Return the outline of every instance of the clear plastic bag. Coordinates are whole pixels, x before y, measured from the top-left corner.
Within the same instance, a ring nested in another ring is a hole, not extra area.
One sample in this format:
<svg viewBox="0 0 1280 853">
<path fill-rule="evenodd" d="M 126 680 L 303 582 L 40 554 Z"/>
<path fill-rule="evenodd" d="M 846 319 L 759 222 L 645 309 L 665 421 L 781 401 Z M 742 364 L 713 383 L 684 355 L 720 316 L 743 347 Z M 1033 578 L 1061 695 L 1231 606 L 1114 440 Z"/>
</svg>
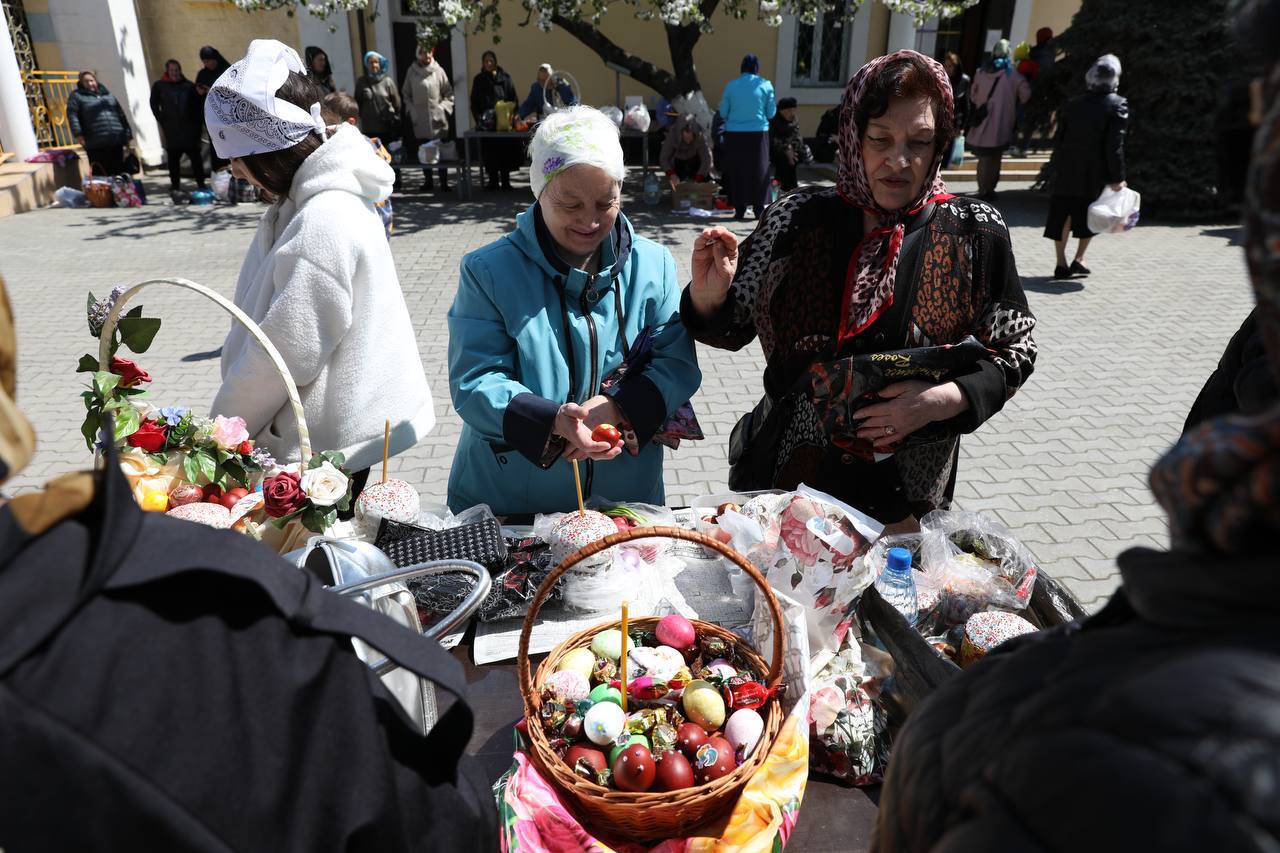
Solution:
<svg viewBox="0 0 1280 853">
<path fill-rule="evenodd" d="M 650 126 L 651 119 L 648 110 L 642 105 L 632 105 L 627 108 L 622 121 L 622 128 L 628 130 L 637 131 L 642 133 L 647 132 Z"/>
<path fill-rule="evenodd" d="M 63 207 L 76 208 L 89 207 L 89 202 L 84 193 L 72 187 L 63 186 L 58 188 L 55 192 L 55 198 L 58 204 Z"/>
<path fill-rule="evenodd" d="M 608 549 L 591 559 L 577 564 L 564 573 L 559 583 L 565 609 L 585 613 L 616 612 L 625 600 L 637 614 L 648 612 L 659 598 L 659 585 L 654 564 L 644 559 L 644 545 L 651 544 L 651 540 L 641 540 Z M 533 534 L 543 541 L 550 541 L 552 528 L 568 513 L 554 513 L 534 517 Z"/>
<path fill-rule="evenodd" d="M 216 170 L 210 178 L 210 186 L 215 196 L 219 201 L 226 202 L 231 200 L 230 196 L 232 179 L 232 175 L 230 169 Z"/>
<path fill-rule="evenodd" d="M 1089 230 L 1098 233 L 1123 233 L 1131 229 L 1137 224 L 1140 214 L 1141 194 L 1125 186 L 1118 191 L 1106 187 L 1088 209 L 1087 222 Z"/>
<path fill-rule="evenodd" d="M 1035 584 L 1037 569 L 1032 555 L 1007 529 L 990 517 L 975 512 L 933 511 L 921 519 L 920 567 L 938 587 L 939 599 L 935 607 L 938 623 L 948 626 L 962 625 L 970 615 L 993 607 L 1010 610 L 1020 610 L 1026 607 Z"/>
<path fill-rule="evenodd" d="M 616 126 L 621 127 L 624 116 L 622 110 L 613 105 L 607 105 L 600 108 L 600 111 L 613 122 Z"/>
</svg>

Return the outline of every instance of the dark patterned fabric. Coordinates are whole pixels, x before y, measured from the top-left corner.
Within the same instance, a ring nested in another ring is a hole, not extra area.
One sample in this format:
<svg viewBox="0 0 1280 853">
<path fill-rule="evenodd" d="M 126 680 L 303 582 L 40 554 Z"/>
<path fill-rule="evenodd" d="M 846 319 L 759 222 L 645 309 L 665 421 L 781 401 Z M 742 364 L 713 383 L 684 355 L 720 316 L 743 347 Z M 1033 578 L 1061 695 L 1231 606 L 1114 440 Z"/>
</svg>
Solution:
<svg viewBox="0 0 1280 853">
<path fill-rule="evenodd" d="M 493 571 L 500 570 L 507 559 L 507 547 L 497 519 L 489 518 L 483 521 L 439 530 L 433 530 L 384 518 L 380 525 L 375 545 L 387 554 L 397 566 L 401 568 L 437 560 L 460 559 L 475 562 Z"/>
<path fill-rule="evenodd" d="M 845 272 L 862 229 L 862 212 L 844 202 L 835 189 L 802 188 L 772 205 L 756 230 L 740 247 L 737 272 L 721 315 L 704 322 L 687 304 L 681 313 L 695 340 L 723 349 L 739 350 L 758 335 L 766 358 L 765 387 L 787 419 L 777 450 L 773 485 L 787 489 L 802 481 L 824 489 L 887 522 L 949 506 L 954 484 L 959 434 L 972 431 L 1001 408 L 1031 374 L 1035 362 L 1034 318 L 1029 309 L 1016 272 L 1006 226 L 997 210 L 978 201 L 956 197 L 933 206 L 926 220 L 907 220 L 916 247 L 905 254 L 891 307 L 860 335 L 844 341 L 839 339 Z M 929 442 L 913 442 L 888 460 L 876 463 L 851 447 L 851 434 L 831 434 L 842 422 L 850 432 L 857 429 L 855 412 L 867 387 L 848 382 L 843 393 L 818 395 L 795 387 L 806 372 L 847 375 L 870 354 L 957 344 L 972 335 L 985 351 L 944 376 L 957 382 L 970 401 L 970 412 L 927 430 Z"/>
<path fill-rule="evenodd" d="M 1280 405 L 1256 417 L 1229 417 L 1211 421 L 1187 433 L 1151 470 L 1151 488 L 1168 515 L 1174 543 L 1197 543 L 1231 555 L 1274 551 L 1280 530 Z M 1280 378 L 1280 96 L 1280 64 L 1274 68 L 1266 87 L 1268 112 L 1255 137 L 1246 200 L 1244 222 L 1246 258 L 1257 300 L 1257 323 L 1273 376 Z"/>
</svg>

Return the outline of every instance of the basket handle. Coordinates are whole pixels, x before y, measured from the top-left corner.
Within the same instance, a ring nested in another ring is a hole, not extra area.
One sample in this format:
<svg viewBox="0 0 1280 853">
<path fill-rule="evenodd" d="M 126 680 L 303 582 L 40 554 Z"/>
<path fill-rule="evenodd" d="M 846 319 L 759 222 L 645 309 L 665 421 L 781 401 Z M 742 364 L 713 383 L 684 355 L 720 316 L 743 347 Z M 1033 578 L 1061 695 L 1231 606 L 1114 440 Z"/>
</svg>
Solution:
<svg viewBox="0 0 1280 853">
<path fill-rule="evenodd" d="M 309 433 L 299 392 L 282 356 L 254 321 L 230 300 L 206 286 L 181 278 L 160 278 L 143 281 L 132 286 L 119 297 L 105 321 L 100 335 L 99 366 L 108 364 L 110 347 L 119 318 L 128 302 L 138 293 L 152 284 L 165 284 L 187 289 L 202 295 L 218 305 L 242 324 L 265 351 L 282 378 L 297 422 L 301 467 L 305 470 L 312 454 Z"/>
<path fill-rule="evenodd" d="M 767 687 L 776 687 L 782 679 L 783 637 L 783 617 L 776 597 L 765 578 L 753 564 L 738 552 L 719 541 L 699 532 L 671 526 L 652 526 L 634 528 L 609 535 L 580 549 L 568 557 L 550 572 L 539 587 L 531 603 L 521 631 L 517 661 L 519 687 L 523 696 L 526 715 L 534 719 L 541 704 L 531 678 L 528 648 L 536 615 L 557 580 L 573 566 L 612 546 L 637 539 L 663 537 L 693 542 L 715 550 L 729 559 L 749 575 L 764 595 L 774 625 L 772 657 L 767 680 Z"/>
</svg>

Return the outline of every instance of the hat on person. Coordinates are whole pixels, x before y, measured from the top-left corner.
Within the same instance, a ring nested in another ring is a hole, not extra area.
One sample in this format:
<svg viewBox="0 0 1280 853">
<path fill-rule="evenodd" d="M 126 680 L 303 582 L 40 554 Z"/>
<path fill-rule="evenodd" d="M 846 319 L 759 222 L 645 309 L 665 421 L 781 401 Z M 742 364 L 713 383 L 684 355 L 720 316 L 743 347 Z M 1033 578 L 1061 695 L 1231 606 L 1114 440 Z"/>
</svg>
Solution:
<svg viewBox="0 0 1280 853">
<path fill-rule="evenodd" d="M 1090 90 L 1115 91 L 1118 87 L 1121 70 L 1120 60 L 1114 54 L 1104 54 L 1096 60 L 1086 73 L 1086 84 Z"/>
<path fill-rule="evenodd" d="M 219 157 L 227 159 L 277 151 L 292 147 L 313 132 L 325 137 L 325 126 L 319 102 L 312 104 L 309 111 L 277 97 L 276 93 L 293 72 L 304 76 L 307 72 L 297 52 L 277 40 L 259 39 L 251 42 L 246 55 L 221 74 L 209 90 L 205 103 L 205 119 L 212 144 Z"/>
<path fill-rule="evenodd" d="M 540 196 L 544 188 L 559 174 L 575 165 L 585 164 L 598 167 L 620 184 L 626 175 L 618 128 L 609 117 L 594 107 L 578 105 L 555 111 L 539 124 L 530 147 L 530 186 L 536 198 Z"/>
<path fill-rule="evenodd" d="M 785 97 L 778 100 L 775 108 L 780 111 L 785 109 L 796 108 L 798 104 L 796 97 Z"/>
<path fill-rule="evenodd" d="M 758 73 L 760 66 L 759 58 L 754 53 L 748 53 L 743 58 L 741 62 L 740 69 L 741 73 L 749 73 L 754 74 Z"/>
</svg>

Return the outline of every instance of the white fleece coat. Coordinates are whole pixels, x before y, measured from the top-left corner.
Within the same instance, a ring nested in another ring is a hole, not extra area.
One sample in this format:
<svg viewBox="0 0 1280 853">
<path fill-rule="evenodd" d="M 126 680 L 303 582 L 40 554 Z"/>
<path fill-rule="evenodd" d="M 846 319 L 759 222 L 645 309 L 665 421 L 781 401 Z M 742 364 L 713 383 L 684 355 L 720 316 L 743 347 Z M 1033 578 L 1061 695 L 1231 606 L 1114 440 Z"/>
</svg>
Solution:
<svg viewBox="0 0 1280 853">
<path fill-rule="evenodd" d="M 305 161 L 295 176 L 290 195 L 270 207 L 264 215 L 238 278 L 234 302 L 259 325 L 282 355 L 301 393 L 313 451 L 342 451 L 352 473 L 371 466 L 381 458 L 385 418 L 392 423 L 390 452 L 394 455 L 414 446 L 434 425 L 433 406 L 411 323 L 382 222 L 373 204 L 390 196 L 395 174 L 375 153 L 357 129 L 345 124 Z M 239 323 L 234 323 L 222 349 L 222 384 L 212 405 L 212 413 L 244 418 L 253 438 L 283 463 L 298 460 L 298 433 L 283 383 L 267 355 Z"/>
</svg>

